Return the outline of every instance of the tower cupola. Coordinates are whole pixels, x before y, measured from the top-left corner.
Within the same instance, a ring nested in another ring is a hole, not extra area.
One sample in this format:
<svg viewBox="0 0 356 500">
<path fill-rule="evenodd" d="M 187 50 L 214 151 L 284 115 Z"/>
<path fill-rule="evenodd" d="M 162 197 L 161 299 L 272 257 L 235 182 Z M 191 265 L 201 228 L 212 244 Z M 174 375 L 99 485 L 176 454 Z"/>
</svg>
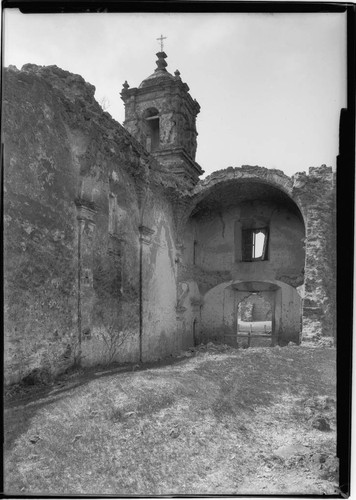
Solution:
<svg viewBox="0 0 356 500">
<path fill-rule="evenodd" d="M 167 71 L 166 53 L 162 50 L 157 53 L 156 69 L 152 74 L 142 81 L 138 88 L 130 88 L 126 81 L 121 92 L 121 97 L 125 105 L 125 116 L 124 127 L 168 170 L 188 181 L 193 185 L 197 183 L 203 171 L 195 161 L 197 142 L 196 117 L 200 110 L 198 102 L 190 96 L 188 85 L 182 81 L 178 69 L 173 75 Z"/>
</svg>

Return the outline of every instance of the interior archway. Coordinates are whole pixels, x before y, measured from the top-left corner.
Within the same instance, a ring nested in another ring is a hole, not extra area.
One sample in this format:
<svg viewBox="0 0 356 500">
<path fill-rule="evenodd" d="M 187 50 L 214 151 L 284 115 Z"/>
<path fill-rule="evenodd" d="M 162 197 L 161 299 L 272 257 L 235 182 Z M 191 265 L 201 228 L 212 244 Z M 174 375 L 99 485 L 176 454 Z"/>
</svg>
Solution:
<svg viewBox="0 0 356 500">
<path fill-rule="evenodd" d="M 261 292 L 252 292 L 247 295 L 241 301 L 237 303 L 236 312 L 236 326 L 237 344 L 249 347 L 260 346 L 272 346 L 273 330 L 275 325 L 274 310 L 274 294 L 271 296 L 270 292 Z"/>
<path fill-rule="evenodd" d="M 305 227 L 303 217 L 297 205 L 289 194 L 275 186 L 255 179 L 237 179 L 215 185 L 214 189 L 208 189 L 205 196 L 200 192 L 201 198 L 192 211 L 184 230 L 182 263 L 186 272 L 196 284 L 204 300 L 201 329 L 207 339 L 222 341 L 236 345 L 237 341 L 238 324 L 242 325 L 243 320 L 238 321 L 238 303 L 248 295 L 256 293 L 272 304 L 269 317 L 251 319 L 250 323 L 264 321 L 263 325 L 253 325 L 251 334 L 267 333 L 269 345 L 283 344 L 289 341 L 298 342 L 300 334 L 301 300 L 297 290 L 304 282 L 305 248 Z M 252 344 L 259 345 L 256 339 Z"/>
</svg>

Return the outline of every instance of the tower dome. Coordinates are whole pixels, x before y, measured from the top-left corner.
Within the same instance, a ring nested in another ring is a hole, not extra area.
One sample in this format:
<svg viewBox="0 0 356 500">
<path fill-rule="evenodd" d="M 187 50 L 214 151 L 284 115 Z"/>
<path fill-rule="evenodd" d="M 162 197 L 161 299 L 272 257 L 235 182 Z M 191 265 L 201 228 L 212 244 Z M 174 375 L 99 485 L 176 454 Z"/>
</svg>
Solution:
<svg viewBox="0 0 356 500">
<path fill-rule="evenodd" d="M 168 80 L 174 80 L 174 76 L 166 70 L 167 62 L 164 60 L 168 57 L 165 52 L 161 51 L 156 54 L 158 58 L 156 62 L 157 66 L 153 74 L 152 74 L 142 81 L 138 88 L 143 88 L 158 84 Z"/>
</svg>

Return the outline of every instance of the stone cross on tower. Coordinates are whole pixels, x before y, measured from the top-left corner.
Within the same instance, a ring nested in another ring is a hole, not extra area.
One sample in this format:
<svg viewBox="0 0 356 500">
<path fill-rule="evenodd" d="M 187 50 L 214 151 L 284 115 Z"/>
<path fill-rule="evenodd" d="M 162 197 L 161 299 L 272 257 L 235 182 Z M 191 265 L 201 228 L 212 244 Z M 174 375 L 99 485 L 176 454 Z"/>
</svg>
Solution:
<svg viewBox="0 0 356 500">
<path fill-rule="evenodd" d="M 168 37 L 163 37 L 162 33 L 161 36 L 155 40 L 159 40 L 160 42 L 161 48 L 161 52 L 163 52 L 163 40 L 167 38 Z"/>
</svg>

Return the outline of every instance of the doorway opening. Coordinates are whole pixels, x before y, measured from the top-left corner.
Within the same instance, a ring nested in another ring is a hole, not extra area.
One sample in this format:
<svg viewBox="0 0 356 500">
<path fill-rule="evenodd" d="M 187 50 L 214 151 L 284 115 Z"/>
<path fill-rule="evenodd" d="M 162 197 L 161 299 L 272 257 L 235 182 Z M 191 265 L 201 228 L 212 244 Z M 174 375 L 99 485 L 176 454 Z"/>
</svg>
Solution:
<svg viewBox="0 0 356 500">
<path fill-rule="evenodd" d="M 272 345 L 273 331 L 273 306 L 270 300 L 265 297 L 262 292 L 252 292 L 239 303 L 237 306 L 236 322 L 237 328 L 237 343 L 242 347 L 264 347 Z"/>
</svg>

